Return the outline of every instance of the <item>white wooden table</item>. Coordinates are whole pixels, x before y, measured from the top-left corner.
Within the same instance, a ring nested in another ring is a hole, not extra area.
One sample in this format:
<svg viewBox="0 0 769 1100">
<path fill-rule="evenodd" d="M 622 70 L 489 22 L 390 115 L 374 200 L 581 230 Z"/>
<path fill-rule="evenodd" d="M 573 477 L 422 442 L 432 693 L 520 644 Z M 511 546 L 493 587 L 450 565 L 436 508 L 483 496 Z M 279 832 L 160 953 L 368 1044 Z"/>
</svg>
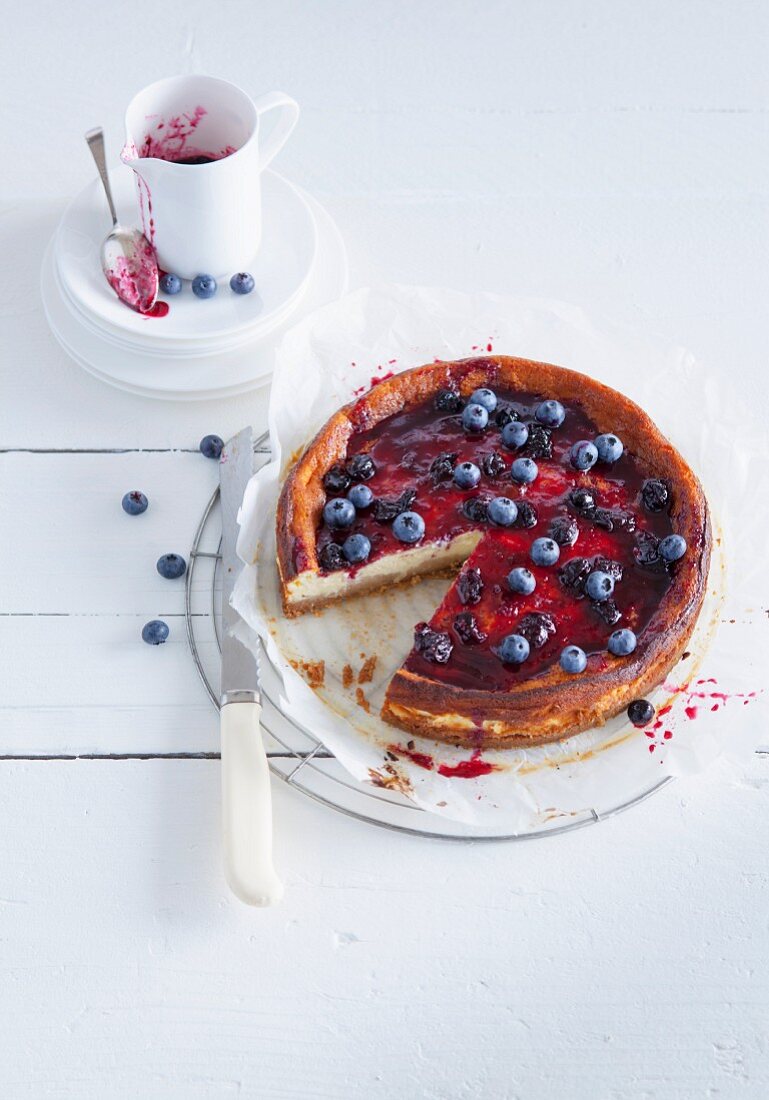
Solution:
<svg viewBox="0 0 769 1100">
<path fill-rule="evenodd" d="M 305 113 L 280 169 L 315 193 L 337 218 L 349 245 L 355 286 L 378 278 L 558 296 L 640 326 L 658 328 L 738 379 L 741 361 L 765 359 L 769 234 L 769 8 L 760 0 L 705 5 L 696 0 L 528 2 L 294 0 L 280 5 L 135 0 L 129 7 L 9 0 L 3 18 L 0 204 L 0 490 L 2 494 L 0 657 L 0 1093 L 9 1100 L 260 1097 L 473 1098 L 739 1098 L 769 1096 L 769 951 L 767 837 L 769 758 L 674 785 L 626 816 L 554 841 L 463 848 L 402 837 L 353 823 L 282 788 L 275 789 L 277 860 L 288 884 L 284 903 L 273 911 L 251 912 L 228 895 L 219 867 L 217 721 L 192 667 L 183 636 L 183 589 L 158 578 L 153 563 L 164 550 L 185 553 L 218 471 L 195 451 L 202 434 L 265 426 L 265 394 L 209 406 L 156 404 L 107 389 L 70 363 L 46 329 L 36 292 L 42 250 L 65 203 L 91 176 L 82 131 L 102 122 L 116 152 L 125 104 L 138 86 L 189 68 L 226 76 L 256 93 L 278 86 L 297 96 Z M 157 650 L 140 644 L 140 625 L 157 615 L 171 624 L 171 642 Z M 119 498 L 135 486 L 149 494 L 151 509 L 137 521 L 122 515 Z"/>
</svg>

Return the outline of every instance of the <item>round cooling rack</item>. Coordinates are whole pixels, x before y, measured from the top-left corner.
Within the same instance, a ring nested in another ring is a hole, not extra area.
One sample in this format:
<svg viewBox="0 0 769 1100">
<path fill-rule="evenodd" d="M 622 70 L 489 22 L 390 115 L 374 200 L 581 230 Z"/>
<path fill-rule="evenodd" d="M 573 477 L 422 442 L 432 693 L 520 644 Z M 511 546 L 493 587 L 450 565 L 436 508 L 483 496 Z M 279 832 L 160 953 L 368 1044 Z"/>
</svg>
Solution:
<svg viewBox="0 0 769 1100">
<path fill-rule="evenodd" d="M 529 840 L 563 834 L 605 819 L 637 805 L 670 783 L 673 777 L 667 777 L 621 803 L 587 810 L 570 816 L 567 822 L 554 818 L 552 824 L 538 823 L 530 830 L 515 833 L 459 822 L 429 813 L 400 794 L 357 782 L 310 731 L 282 713 L 280 704 L 282 687 L 281 675 L 262 648 L 259 659 L 262 697 L 262 724 L 270 770 L 278 778 L 297 791 L 319 803 L 352 818 L 387 829 L 427 838 L 463 841 L 500 841 Z M 214 707 L 218 710 L 221 665 L 220 576 L 221 524 L 218 487 L 205 507 L 193 540 L 185 582 L 185 608 L 188 639 L 197 670 Z M 254 442 L 255 469 L 266 463 L 271 455 L 266 431 Z"/>
</svg>

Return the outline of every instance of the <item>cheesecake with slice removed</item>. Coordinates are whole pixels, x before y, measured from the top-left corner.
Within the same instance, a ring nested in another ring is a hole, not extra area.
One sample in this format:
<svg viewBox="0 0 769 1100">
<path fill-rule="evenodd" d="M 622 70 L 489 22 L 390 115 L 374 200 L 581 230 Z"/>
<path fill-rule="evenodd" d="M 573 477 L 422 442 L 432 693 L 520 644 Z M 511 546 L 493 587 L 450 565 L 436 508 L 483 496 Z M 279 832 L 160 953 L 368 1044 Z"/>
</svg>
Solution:
<svg viewBox="0 0 769 1100">
<path fill-rule="evenodd" d="M 409 732 L 464 746 L 535 745 L 600 724 L 659 683 L 684 650 L 703 601 L 710 557 L 711 533 L 706 500 L 696 476 L 643 410 L 624 396 L 586 376 L 560 367 L 506 356 L 485 356 L 454 362 L 436 362 L 388 378 L 332 416 L 291 469 L 282 488 L 277 515 L 277 557 L 285 614 L 294 615 L 421 576 L 451 571 L 457 575 L 429 623 L 415 623 L 414 646 L 388 687 L 382 718 Z"/>
</svg>

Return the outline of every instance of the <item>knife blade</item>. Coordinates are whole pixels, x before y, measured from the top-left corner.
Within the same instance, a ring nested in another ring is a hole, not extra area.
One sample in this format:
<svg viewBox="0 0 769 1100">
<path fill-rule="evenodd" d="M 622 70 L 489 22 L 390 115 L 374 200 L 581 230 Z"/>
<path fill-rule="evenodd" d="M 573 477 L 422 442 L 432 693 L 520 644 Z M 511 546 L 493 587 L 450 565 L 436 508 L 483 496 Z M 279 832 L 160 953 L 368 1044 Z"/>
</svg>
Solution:
<svg viewBox="0 0 769 1100">
<path fill-rule="evenodd" d="M 238 534 L 238 512 L 253 469 L 252 429 L 248 427 L 227 442 L 220 458 L 220 492 L 222 515 L 222 578 L 221 611 L 222 622 L 221 723 L 222 819 L 224 870 L 229 887 L 242 902 L 256 906 L 268 906 L 279 900 L 283 892 L 282 884 L 272 866 L 272 815 L 270 778 L 260 725 L 261 710 L 258 663 L 253 653 L 231 633 L 240 618 L 229 602 L 243 565 L 235 550 Z"/>
<path fill-rule="evenodd" d="M 254 654 L 232 635 L 232 630 L 241 619 L 230 603 L 233 590 L 244 564 L 235 552 L 239 529 L 237 519 L 247 484 L 253 474 L 253 452 L 252 429 L 248 426 L 227 442 L 220 457 L 220 494 L 222 517 L 221 572 L 222 579 L 221 602 L 222 644 L 221 703 L 260 699 L 258 666 Z"/>
</svg>

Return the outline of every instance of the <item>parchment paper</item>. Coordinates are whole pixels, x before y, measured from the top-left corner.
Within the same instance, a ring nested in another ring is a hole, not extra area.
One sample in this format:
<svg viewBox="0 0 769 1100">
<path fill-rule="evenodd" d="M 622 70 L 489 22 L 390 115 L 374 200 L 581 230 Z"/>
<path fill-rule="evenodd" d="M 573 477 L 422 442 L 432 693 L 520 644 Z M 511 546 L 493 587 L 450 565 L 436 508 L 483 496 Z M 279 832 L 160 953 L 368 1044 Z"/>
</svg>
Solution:
<svg viewBox="0 0 769 1100">
<path fill-rule="evenodd" d="M 245 640 L 259 635 L 283 680 L 282 707 L 287 715 L 317 735 L 356 779 L 397 788 L 431 811 L 472 823 L 528 831 L 553 818 L 630 800 L 666 776 L 698 772 L 722 753 L 738 755 L 755 748 L 767 726 L 762 672 L 766 667 L 769 595 L 763 576 L 769 515 L 763 483 L 769 455 L 765 435 L 751 411 L 737 403 L 732 365 L 707 370 L 684 349 L 585 315 L 579 308 L 558 302 L 436 289 L 393 286 L 359 290 L 306 318 L 284 338 L 278 353 L 268 417 L 274 459 L 254 476 L 244 497 L 238 552 L 247 563 L 233 596 Z M 484 751 L 483 756 L 496 770 L 475 780 L 439 774 L 472 754 L 416 738 L 410 751 L 426 755 L 424 768 L 402 753 L 410 739 L 377 717 L 388 680 L 412 645 L 414 623 L 431 616 L 449 582 L 433 579 L 292 620 L 281 615 L 275 563 L 274 516 L 279 487 L 292 456 L 339 406 L 368 388 L 373 379 L 439 358 L 458 358 L 489 350 L 554 362 L 583 371 L 629 395 L 645 408 L 693 466 L 703 482 L 716 523 L 716 541 L 707 599 L 686 657 L 651 698 L 664 719 L 656 731 L 637 731 L 622 714 L 603 727 L 553 745 L 528 750 Z M 323 681 L 312 689 L 307 681 L 318 677 L 323 660 Z"/>
</svg>

